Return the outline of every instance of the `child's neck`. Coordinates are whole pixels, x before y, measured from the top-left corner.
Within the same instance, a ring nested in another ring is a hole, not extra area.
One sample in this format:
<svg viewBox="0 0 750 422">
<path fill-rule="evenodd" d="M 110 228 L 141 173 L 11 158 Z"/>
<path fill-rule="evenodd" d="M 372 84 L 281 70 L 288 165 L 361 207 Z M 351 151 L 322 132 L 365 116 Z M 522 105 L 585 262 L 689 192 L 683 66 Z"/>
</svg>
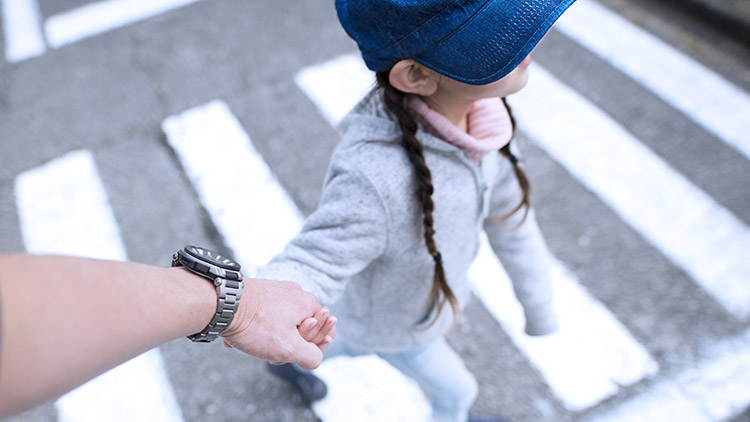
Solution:
<svg viewBox="0 0 750 422">
<path fill-rule="evenodd" d="M 462 131 L 468 132 L 468 117 L 475 100 L 456 100 L 455 97 L 448 98 L 437 93 L 430 96 L 423 97 L 423 101 L 431 108 L 441 114 Z"/>
</svg>

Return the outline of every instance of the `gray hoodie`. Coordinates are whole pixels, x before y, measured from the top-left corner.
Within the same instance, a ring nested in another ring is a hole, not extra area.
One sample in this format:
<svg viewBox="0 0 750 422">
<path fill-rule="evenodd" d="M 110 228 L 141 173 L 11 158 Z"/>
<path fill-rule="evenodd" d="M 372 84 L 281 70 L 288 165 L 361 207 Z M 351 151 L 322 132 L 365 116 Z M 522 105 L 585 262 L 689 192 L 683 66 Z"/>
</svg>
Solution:
<svg viewBox="0 0 750 422">
<path fill-rule="evenodd" d="M 416 324 L 425 317 L 435 264 L 424 243 L 421 207 L 415 195 L 416 184 L 412 166 L 400 141 L 401 133 L 393 115 L 384 107 L 380 90 L 375 90 L 360 102 L 341 124 L 342 140 L 331 158 L 319 206 L 306 220 L 300 233 L 257 276 L 261 278 L 294 281 L 313 294 L 339 318 L 338 331 L 350 342 L 376 352 L 396 352 L 416 347 L 446 333 L 453 321 L 453 314 L 447 303 L 435 324 L 427 328 Z M 477 165 L 466 152 L 432 135 L 420 127 L 416 137 L 423 143 L 426 162 L 432 173 L 433 186 L 435 240 L 442 257 L 447 279 L 462 309 L 472 294 L 467 272 L 477 253 L 482 228 L 487 234 L 491 245 L 512 280 L 517 298 L 525 309 L 527 334 L 538 335 L 550 333 L 558 327 L 551 306 L 552 294 L 548 272 L 550 256 L 532 211 L 518 229 L 510 231 L 523 217 L 521 210 L 500 224 L 488 222 L 488 218 L 504 216 L 520 202 L 521 191 L 510 162 L 498 153 L 489 153 Z"/>
</svg>

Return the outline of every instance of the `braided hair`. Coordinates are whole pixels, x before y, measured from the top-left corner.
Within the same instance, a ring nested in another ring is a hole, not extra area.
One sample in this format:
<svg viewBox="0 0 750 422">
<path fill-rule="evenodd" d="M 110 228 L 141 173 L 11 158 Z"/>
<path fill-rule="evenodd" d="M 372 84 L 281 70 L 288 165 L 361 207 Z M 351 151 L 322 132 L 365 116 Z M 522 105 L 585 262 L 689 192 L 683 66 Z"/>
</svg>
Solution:
<svg viewBox="0 0 750 422">
<path fill-rule="evenodd" d="M 507 219 L 522 208 L 524 208 L 524 215 L 520 222 L 509 230 L 514 230 L 521 226 L 526 219 L 531 207 L 530 193 L 531 195 L 530 183 L 525 173 L 520 165 L 520 161 L 511 151 L 509 142 L 498 151 L 509 160 L 512 164 L 515 174 L 521 188 L 522 194 L 521 200 L 517 206 L 506 214 L 497 219 L 496 218 L 490 219 L 491 222 L 498 223 L 502 220 Z M 505 98 L 501 98 L 507 110 L 512 124 L 513 132 L 515 132 L 516 124 L 510 107 Z"/>
<path fill-rule="evenodd" d="M 458 302 L 446 279 L 441 255 L 437 247 L 434 237 L 435 233 L 433 216 L 434 204 L 432 197 L 434 190 L 431 173 L 425 162 L 423 146 L 418 140 L 416 136 L 418 125 L 414 117 L 404 105 L 405 93 L 392 86 L 389 79 L 390 71 L 376 72 L 378 86 L 383 90 L 384 102 L 389 111 L 395 115 L 403 135 L 401 140 L 401 144 L 407 152 L 408 158 L 414 168 L 417 185 L 416 195 L 421 205 L 423 215 L 424 237 L 427 250 L 434 260 L 434 268 L 433 283 L 427 303 L 427 310 L 424 317 L 416 323 L 420 325 L 426 322 L 437 308 L 435 316 L 425 329 L 433 325 L 447 302 L 450 306 L 454 315 L 454 327 L 459 313 Z M 523 207 L 527 207 L 524 221 L 529 207 L 529 186 L 527 178 L 519 166 L 517 157 L 511 152 L 508 144 L 499 151 L 510 160 L 523 190 L 522 202 L 502 219 L 508 217 Z M 511 121 L 514 129 L 515 123 L 511 113 Z M 504 99 L 503 100 L 510 114 L 510 109 Z"/>
</svg>

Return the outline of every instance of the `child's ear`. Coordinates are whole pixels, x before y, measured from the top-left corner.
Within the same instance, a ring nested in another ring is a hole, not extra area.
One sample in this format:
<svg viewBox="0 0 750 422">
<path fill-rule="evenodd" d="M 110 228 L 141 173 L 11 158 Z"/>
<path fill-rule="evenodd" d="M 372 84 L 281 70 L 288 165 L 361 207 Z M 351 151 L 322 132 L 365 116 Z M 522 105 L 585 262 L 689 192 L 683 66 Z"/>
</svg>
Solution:
<svg viewBox="0 0 750 422">
<path fill-rule="evenodd" d="M 433 94 L 438 88 L 438 81 L 437 74 L 416 61 L 409 59 L 398 61 L 392 68 L 389 77 L 390 82 L 393 87 L 403 92 L 423 96 L 428 96 Z"/>
</svg>

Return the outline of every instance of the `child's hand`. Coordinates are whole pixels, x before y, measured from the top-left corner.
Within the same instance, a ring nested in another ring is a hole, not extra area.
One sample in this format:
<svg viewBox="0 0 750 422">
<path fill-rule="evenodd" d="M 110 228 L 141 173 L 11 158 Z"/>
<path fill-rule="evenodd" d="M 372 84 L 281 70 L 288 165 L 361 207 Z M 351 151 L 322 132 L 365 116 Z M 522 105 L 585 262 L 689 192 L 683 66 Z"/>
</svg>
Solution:
<svg viewBox="0 0 750 422">
<path fill-rule="evenodd" d="M 298 329 L 302 337 L 306 340 L 318 346 L 323 351 L 331 344 L 336 334 L 336 326 L 337 318 L 330 315 L 330 311 L 326 308 L 321 308 L 314 316 L 303 320 Z"/>
<path fill-rule="evenodd" d="M 525 331 L 527 335 L 535 337 L 549 335 L 558 331 L 559 327 L 557 319 L 553 311 L 545 313 L 541 312 L 536 312 L 532 318 L 527 312 L 527 317 Z"/>
</svg>

